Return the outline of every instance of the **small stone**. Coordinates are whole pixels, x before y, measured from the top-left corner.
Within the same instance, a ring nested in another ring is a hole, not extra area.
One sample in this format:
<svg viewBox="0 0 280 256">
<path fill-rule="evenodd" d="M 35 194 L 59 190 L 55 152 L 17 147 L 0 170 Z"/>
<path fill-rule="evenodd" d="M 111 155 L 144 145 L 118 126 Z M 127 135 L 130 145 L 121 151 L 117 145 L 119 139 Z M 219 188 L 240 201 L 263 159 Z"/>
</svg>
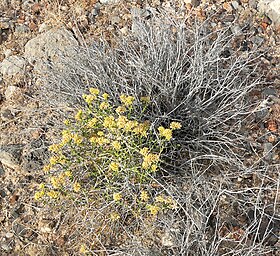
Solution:
<svg viewBox="0 0 280 256">
<path fill-rule="evenodd" d="M 162 245 L 166 247 L 173 247 L 174 245 L 174 239 L 170 233 L 171 232 L 166 231 L 162 237 L 161 240 Z"/>
<path fill-rule="evenodd" d="M 13 98 L 17 98 L 22 92 L 20 88 L 16 86 L 8 86 L 5 92 L 5 96 L 6 100 L 12 100 Z"/>
<path fill-rule="evenodd" d="M 4 145 L 0 146 L 0 160 L 2 164 L 12 169 L 19 169 L 21 161 L 21 157 L 22 153 L 23 145 L 19 144 L 14 144 L 10 145 Z"/>
<path fill-rule="evenodd" d="M 22 57 L 13 55 L 14 56 L 9 56 L 9 57 L 4 59 L 1 65 L 1 67 L 0 71 L 2 74 L 4 78 L 10 78 L 19 76 L 23 76 L 25 73 L 26 60 Z"/>
<path fill-rule="evenodd" d="M 11 56 L 13 52 L 12 51 L 11 49 L 6 49 L 4 52 L 5 58 L 7 58 Z"/>
<path fill-rule="evenodd" d="M 19 25 L 15 27 L 15 33 L 22 34 L 31 32 L 30 31 L 30 30 L 28 26 L 24 25 Z"/>
<path fill-rule="evenodd" d="M 1 243 L 1 248 L 5 251 L 10 251 L 12 248 L 6 243 Z"/>
<path fill-rule="evenodd" d="M 10 24 L 9 19 L 5 18 L 1 18 L 0 23 L 0 29 L 9 29 L 10 28 Z"/>
<path fill-rule="evenodd" d="M 275 88 L 273 87 L 268 87 L 264 89 L 262 93 L 263 97 L 265 98 L 271 95 L 272 95 L 276 96 L 277 94 L 277 92 Z"/>
<path fill-rule="evenodd" d="M 74 51 L 72 47 L 79 45 L 77 40 L 76 40 L 71 32 L 64 28 L 56 29 L 58 28 L 53 28 L 49 30 L 28 41 L 25 46 L 25 51 L 24 55 L 29 62 L 34 64 L 35 62 L 34 69 L 39 72 L 43 69 L 47 67 L 50 62 L 57 63 L 62 55 L 72 55 Z"/>
<path fill-rule="evenodd" d="M 231 4 L 232 6 L 236 11 L 239 7 L 239 3 L 236 1 L 232 1 Z"/>
<path fill-rule="evenodd" d="M 14 115 L 11 110 L 7 108 L 3 108 L 2 110 L 1 108 L 0 115 L 2 120 L 4 121 L 8 121 L 13 119 L 14 117 Z"/>
<path fill-rule="evenodd" d="M 121 21 L 120 17 L 116 16 L 112 16 L 114 17 L 111 17 L 111 23 L 112 25 L 117 24 Z"/>
<path fill-rule="evenodd" d="M 228 12 L 232 12 L 233 10 L 231 5 L 229 4 L 231 3 L 226 2 L 224 3 L 223 4 L 223 8 Z"/>
<path fill-rule="evenodd" d="M 8 239 L 13 237 L 15 235 L 11 232 L 9 232 L 5 234 L 5 237 L 8 238 Z"/>
<path fill-rule="evenodd" d="M 249 0 L 249 6 L 253 9 L 257 9 L 257 1 L 255 0 Z"/>
<path fill-rule="evenodd" d="M 194 7 L 198 7 L 201 3 L 201 1 L 199 0 L 184 0 L 185 5 L 186 4 L 190 4 Z"/>
<path fill-rule="evenodd" d="M 235 25 L 230 27 L 231 30 L 233 34 L 237 36 L 238 35 L 242 35 L 243 34 L 242 29 L 240 26 L 241 25 L 236 25 L 238 24 Z"/>
<path fill-rule="evenodd" d="M 41 227 L 41 229 L 40 229 L 42 233 L 49 233 L 53 230 L 52 229 L 46 226 L 47 227 Z"/>
<path fill-rule="evenodd" d="M 264 38 L 259 36 L 254 36 L 252 39 L 252 41 L 255 45 L 259 46 L 260 45 L 264 42 Z"/>
<path fill-rule="evenodd" d="M 272 159 L 273 155 L 273 144 L 269 142 L 265 143 L 264 142 L 263 149 L 264 147 L 263 151 L 263 155 L 264 159 L 268 161 Z"/>
</svg>

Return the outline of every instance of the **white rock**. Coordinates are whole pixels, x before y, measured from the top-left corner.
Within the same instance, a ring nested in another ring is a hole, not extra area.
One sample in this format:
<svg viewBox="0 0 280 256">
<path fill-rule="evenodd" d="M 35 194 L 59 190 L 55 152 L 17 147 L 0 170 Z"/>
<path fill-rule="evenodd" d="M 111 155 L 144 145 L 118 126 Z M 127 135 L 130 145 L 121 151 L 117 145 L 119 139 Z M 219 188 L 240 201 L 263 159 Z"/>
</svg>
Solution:
<svg viewBox="0 0 280 256">
<path fill-rule="evenodd" d="M 174 239 L 170 233 L 171 232 L 166 231 L 162 237 L 161 240 L 162 245 L 168 247 L 173 247 L 174 245 Z"/>
<path fill-rule="evenodd" d="M 258 6 L 258 10 L 267 14 L 267 15 L 272 21 L 275 25 L 280 25 L 280 0 L 260 0 Z"/>
<path fill-rule="evenodd" d="M 10 232 L 9 232 L 5 234 L 5 237 L 9 239 L 10 238 L 12 238 L 14 234 Z"/>
<path fill-rule="evenodd" d="M 24 75 L 25 71 L 26 61 L 24 58 L 19 56 L 14 55 L 6 58 L 2 61 L 1 66 L 0 72 L 1 72 L 4 78 L 11 78 L 18 75 Z"/>
<path fill-rule="evenodd" d="M 42 227 L 40 228 L 42 229 L 40 229 L 42 233 L 50 233 L 52 230 L 50 227 L 46 226 Z"/>
<path fill-rule="evenodd" d="M 19 87 L 15 86 L 8 86 L 6 90 L 5 91 L 5 96 L 6 100 L 9 100 L 20 94 L 21 94 L 21 89 Z"/>
</svg>

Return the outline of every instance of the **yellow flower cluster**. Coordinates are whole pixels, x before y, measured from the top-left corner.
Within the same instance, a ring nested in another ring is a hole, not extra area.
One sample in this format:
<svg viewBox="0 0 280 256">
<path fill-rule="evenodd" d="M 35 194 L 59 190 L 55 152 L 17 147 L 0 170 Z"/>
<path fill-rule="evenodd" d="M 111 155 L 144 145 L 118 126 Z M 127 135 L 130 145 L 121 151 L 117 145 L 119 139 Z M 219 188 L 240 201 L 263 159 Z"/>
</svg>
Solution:
<svg viewBox="0 0 280 256">
<path fill-rule="evenodd" d="M 73 138 L 74 143 L 78 145 L 82 143 L 83 141 L 83 137 L 77 134 L 75 134 L 74 133 Z"/>
<path fill-rule="evenodd" d="M 133 129 L 133 132 L 138 135 L 140 135 L 144 137 L 147 137 L 147 133 L 149 129 L 150 125 L 149 122 L 143 122 L 145 123 L 140 123 L 138 126 Z"/>
<path fill-rule="evenodd" d="M 103 125 L 105 128 L 110 128 L 108 129 L 113 128 L 114 128 L 116 123 L 115 120 L 114 116 L 110 115 L 111 116 L 107 116 L 104 118 Z"/>
<path fill-rule="evenodd" d="M 37 191 L 34 196 L 35 201 L 36 200 L 40 200 L 45 194 L 45 191 L 43 190 L 39 190 L 41 191 Z"/>
<path fill-rule="evenodd" d="M 156 203 L 160 203 L 164 206 L 166 206 L 166 207 L 171 209 L 175 209 L 177 208 L 177 204 L 176 203 L 171 196 L 167 196 L 169 197 L 160 195 L 155 197 L 155 201 Z"/>
<path fill-rule="evenodd" d="M 81 188 L 81 184 L 77 182 L 76 181 L 73 185 L 73 191 L 75 192 L 79 192 Z"/>
<path fill-rule="evenodd" d="M 81 121 L 83 117 L 83 111 L 82 110 L 78 110 L 75 116 L 75 118 L 77 121 Z"/>
<path fill-rule="evenodd" d="M 121 102 L 126 106 L 131 106 L 133 103 L 135 99 L 135 97 L 131 96 L 129 96 L 122 94 L 120 97 Z"/>
<path fill-rule="evenodd" d="M 52 144 L 54 145 L 50 145 L 48 149 L 49 151 L 54 152 L 59 152 L 61 148 L 61 145 L 59 144 Z"/>
<path fill-rule="evenodd" d="M 151 100 L 149 96 L 144 96 L 140 98 L 141 102 L 146 103 L 147 104 L 151 102 Z"/>
<path fill-rule="evenodd" d="M 92 143 L 95 144 L 96 144 L 100 146 L 102 146 L 106 144 L 109 144 L 110 142 L 110 140 L 102 136 L 101 137 L 93 136 L 88 140 Z"/>
<path fill-rule="evenodd" d="M 165 138 L 167 141 L 171 140 L 172 136 L 172 131 L 171 129 L 167 129 L 162 126 L 161 125 L 158 129 L 159 133 L 160 136 L 165 137 Z"/>
<path fill-rule="evenodd" d="M 133 121 L 130 120 L 126 122 L 124 129 L 126 132 L 129 132 L 132 131 L 136 126 L 137 128 L 138 122 L 134 120 L 134 121 Z"/>
<path fill-rule="evenodd" d="M 100 102 L 99 109 L 104 110 L 108 109 L 110 106 L 108 102 L 102 102 L 101 104 Z"/>
<path fill-rule="evenodd" d="M 108 100 L 109 96 L 107 93 L 104 93 L 102 96 L 104 100 Z"/>
<path fill-rule="evenodd" d="M 47 191 L 47 195 L 51 198 L 55 199 L 59 197 L 59 193 L 56 191 L 52 190 L 48 192 Z"/>
<path fill-rule="evenodd" d="M 126 112 L 126 108 L 124 106 L 120 106 L 118 107 L 117 107 L 115 111 L 116 111 L 117 114 L 120 114 Z"/>
<path fill-rule="evenodd" d="M 116 212 L 112 213 L 111 213 L 110 217 L 112 221 L 118 221 L 116 220 L 120 219 L 120 215 Z"/>
<path fill-rule="evenodd" d="M 145 156 L 148 154 L 149 150 L 147 147 L 145 147 L 143 148 L 138 152 L 142 155 Z"/>
<path fill-rule="evenodd" d="M 125 127 L 126 123 L 128 122 L 128 118 L 125 116 L 121 116 L 123 115 L 119 116 L 116 123 L 117 123 L 117 127 L 121 129 Z"/>
<path fill-rule="evenodd" d="M 117 202 L 121 200 L 122 198 L 122 194 L 120 193 L 114 193 L 113 196 L 113 200 Z"/>
<path fill-rule="evenodd" d="M 170 127 L 172 130 L 181 129 L 182 125 L 178 122 L 171 122 Z"/>
<path fill-rule="evenodd" d="M 149 210 L 152 215 L 157 215 L 158 213 L 161 209 L 159 206 L 153 205 L 147 205 L 148 210 Z"/>
<path fill-rule="evenodd" d="M 94 117 L 95 118 L 91 118 L 88 122 L 86 126 L 88 128 L 95 128 L 96 125 L 98 121 L 98 119 Z"/>
<path fill-rule="evenodd" d="M 100 91 L 98 90 L 100 89 L 94 88 L 90 88 L 89 90 L 92 95 L 98 95 Z"/>
<path fill-rule="evenodd" d="M 140 198 L 141 200 L 146 202 L 147 201 L 148 201 L 150 197 L 149 196 L 147 192 L 145 191 L 141 191 Z"/>
<path fill-rule="evenodd" d="M 121 145 L 120 142 L 116 141 L 114 141 L 111 143 L 114 149 L 118 151 L 121 149 Z"/>
<path fill-rule="evenodd" d="M 91 105 L 93 101 L 95 101 L 97 99 L 96 95 L 89 94 L 91 95 L 84 94 L 83 97 L 85 101 L 88 105 Z"/>
<path fill-rule="evenodd" d="M 113 163 L 109 163 L 111 164 L 109 165 L 110 169 L 116 172 L 119 170 L 120 164 L 115 162 L 111 162 Z"/>
<path fill-rule="evenodd" d="M 87 254 L 88 252 L 88 250 L 87 250 L 85 245 L 83 244 L 80 246 L 79 253 L 83 254 Z"/>
<path fill-rule="evenodd" d="M 158 154 L 149 153 L 145 155 L 144 156 L 142 164 L 142 168 L 146 170 L 147 169 L 149 169 L 152 165 L 153 163 L 157 163 L 159 161 L 160 155 Z M 154 166 L 153 169 L 155 168 L 156 169 Z"/>
</svg>

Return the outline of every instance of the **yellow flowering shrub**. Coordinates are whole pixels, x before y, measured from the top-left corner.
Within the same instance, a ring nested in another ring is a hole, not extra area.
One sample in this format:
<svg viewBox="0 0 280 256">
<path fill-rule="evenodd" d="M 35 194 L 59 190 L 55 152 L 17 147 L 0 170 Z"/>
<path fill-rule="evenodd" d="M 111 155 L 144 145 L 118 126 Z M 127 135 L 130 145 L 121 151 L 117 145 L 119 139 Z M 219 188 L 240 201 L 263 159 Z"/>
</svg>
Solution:
<svg viewBox="0 0 280 256">
<path fill-rule="evenodd" d="M 160 186 L 156 188 L 152 186 L 161 169 L 162 155 L 172 137 L 172 131 L 181 128 L 180 123 L 172 122 L 170 128 L 158 127 L 158 135 L 148 121 L 140 119 L 135 113 L 136 101 L 134 97 L 127 95 L 120 95 L 119 104 L 109 102 L 110 96 L 106 93 L 102 94 L 97 88 L 91 88 L 88 95 L 82 95 L 87 104 L 87 108 L 78 110 L 74 117 L 65 121 L 66 129 L 61 132 L 61 142 L 50 146 L 51 157 L 48 164 L 44 167 L 44 171 L 48 177 L 46 184 L 40 186 L 34 196 L 36 200 L 44 200 L 46 204 L 50 201 L 61 202 L 64 208 L 69 201 L 79 206 L 79 202 L 95 205 L 92 208 L 89 204 L 89 209 L 105 209 L 107 204 L 110 208 L 106 217 L 115 223 L 122 220 L 124 215 L 147 217 L 155 216 L 166 209 L 173 209 L 175 204 L 173 198 L 169 199 L 163 194 L 161 199 L 157 195 L 162 192 Z M 145 97 L 141 102 L 144 111 L 150 101 Z M 98 197 L 91 196 L 98 193 Z"/>
</svg>

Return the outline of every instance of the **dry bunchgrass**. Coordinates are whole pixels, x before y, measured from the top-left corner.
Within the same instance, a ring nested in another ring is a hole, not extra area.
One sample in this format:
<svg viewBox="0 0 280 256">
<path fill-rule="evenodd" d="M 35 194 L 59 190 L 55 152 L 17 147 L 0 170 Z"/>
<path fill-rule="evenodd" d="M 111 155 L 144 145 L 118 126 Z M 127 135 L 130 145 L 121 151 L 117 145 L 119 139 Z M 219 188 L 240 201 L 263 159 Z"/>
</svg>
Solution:
<svg viewBox="0 0 280 256">
<path fill-rule="evenodd" d="M 182 130 L 174 135 L 173 144 L 180 147 L 171 147 L 164 152 L 165 161 L 163 174 L 155 179 L 156 185 L 166 194 L 175 198 L 179 206 L 177 210 L 158 215 L 156 219 L 132 219 L 124 213 L 118 225 L 111 225 L 108 219 L 104 219 L 102 211 L 108 211 L 110 207 L 100 209 L 99 214 L 90 215 L 97 210 L 85 202 L 82 208 L 70 207 L 67 212 L 63 212 L 63 220 L 57 232 L 68 231 L 67 242 L 62 246 L 56 245 L 57 253 L 78 251 L 81 247 L 93 255 L 260 255 L 267 255 L 274 250 L 270 238 L 276 231 L 270 224 L 265 226 L 264 221 L 277 222 L 279 182 L 278 165 L 269 166 L 262 161 L 244 166 L 244 155 L 250 144 L 243 133 L 242 127 L 252 114 L 248 92 L 259 84 L 260 80 L 256 72 L 257 60 L 256 53 L 242 52 L 231 47 L 235 37 L 226 29 L 210 32 L 207 27 L 207 22 L 200 24 L 194 22 L 191 27 L 184 21 L 179 21 L 168 17 L 167 13 L 157 14 L 148 20 L 136 19 L 133 24 L 133 31 L 124 37 L 118 38 L 114 49 L 104 41 L 94 42 L 92 46 L 75 48 L 76 55 L 63 59 L 59 68 L 49 67 L 48 78 L 40 96 L 51 106 L 60 111 L 63 104 L 73 108 L 85 108 L 81 96 L 90 87 L 96 87 L 112 95 L 112 101 L 117 103 L 120 94 L 125 93 L 132 95 L 139 100 L 141 96 L 148 95 L 152 100 L 150 109 L 142 118 L 150 120 L 154 127 L 167 124 L 173 119 L 182 123 Z M 60 210 L 55 204 L 50 204 L 53 209 Z M 54 120 L 54 126 L 60 122 Z"/>
</svg>

